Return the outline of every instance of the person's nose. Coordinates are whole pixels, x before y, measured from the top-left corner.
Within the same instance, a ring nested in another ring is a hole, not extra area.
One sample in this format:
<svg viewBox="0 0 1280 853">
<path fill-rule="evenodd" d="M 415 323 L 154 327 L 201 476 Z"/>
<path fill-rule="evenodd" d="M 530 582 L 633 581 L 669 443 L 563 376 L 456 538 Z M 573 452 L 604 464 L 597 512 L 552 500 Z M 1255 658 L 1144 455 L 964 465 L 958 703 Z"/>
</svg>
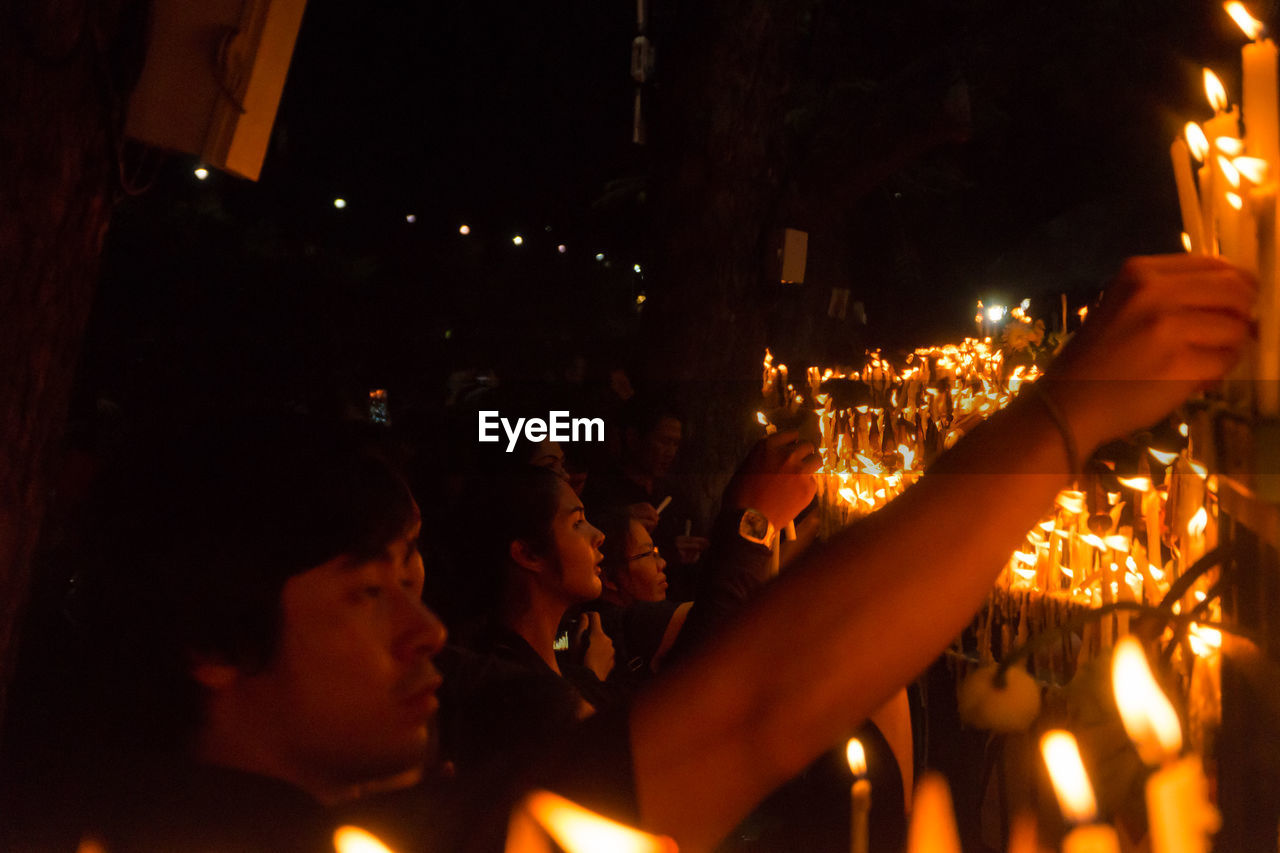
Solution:
<svg viewBox="0 0 1280 853">
<path fill-rule="evenodd" d="M 395 643 L 395 652 L 398 657 L 405 659 L 420 655 L 432 657 L 442 649 L 447 639 L 447 630 L 441 619 L 419 599 L 406 593 Z"/>
<path fill-rule="evenodd" d="M 591 527 L 592 535 L 592 546 L 598 550 L 602 544 L 606 536 L 597 528 L 592 525 L 588 525 Z"/>
</svg>

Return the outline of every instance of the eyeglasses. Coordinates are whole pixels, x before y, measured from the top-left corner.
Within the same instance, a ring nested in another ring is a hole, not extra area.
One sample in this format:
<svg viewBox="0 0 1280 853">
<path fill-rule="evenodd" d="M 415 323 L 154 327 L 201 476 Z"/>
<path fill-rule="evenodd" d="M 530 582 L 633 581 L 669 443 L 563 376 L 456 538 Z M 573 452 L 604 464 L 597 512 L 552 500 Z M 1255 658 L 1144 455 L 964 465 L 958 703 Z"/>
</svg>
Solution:
<svg viewBox="0 0 1280 853">
<path fill-rule="evenodd" d="M 656 559 L 660 557 L 658 546 L 651 544 L 648 549 L 637 555 L 628 557 L 627 560 L 632 561 L 648 557 L 652 557 Z"/>
</svg>

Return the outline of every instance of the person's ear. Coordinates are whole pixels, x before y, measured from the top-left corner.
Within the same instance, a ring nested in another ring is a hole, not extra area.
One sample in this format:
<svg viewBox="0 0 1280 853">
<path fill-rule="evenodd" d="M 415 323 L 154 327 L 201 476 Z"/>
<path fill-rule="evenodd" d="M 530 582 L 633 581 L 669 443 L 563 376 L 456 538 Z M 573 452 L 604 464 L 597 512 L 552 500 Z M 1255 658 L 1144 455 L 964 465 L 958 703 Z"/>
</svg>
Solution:
<svg viewBox="0 0 1280 853">
<path fill-rule="evenodd" d="M 511 542 L 509 548 L 509 556 L 516 565 L 529 571 L 540 572 L 545 568 L 546 562 L 545 558 L 526 541 L 517 539 Z"/>
<path fill-rule="evenodd" d="M 240 678 L 241 670 L 220 656 L 201 653 L 190 653 L 190 672 L 195 681 L 208 690 L 215 691 L 228 688 Z"/>
</svg>

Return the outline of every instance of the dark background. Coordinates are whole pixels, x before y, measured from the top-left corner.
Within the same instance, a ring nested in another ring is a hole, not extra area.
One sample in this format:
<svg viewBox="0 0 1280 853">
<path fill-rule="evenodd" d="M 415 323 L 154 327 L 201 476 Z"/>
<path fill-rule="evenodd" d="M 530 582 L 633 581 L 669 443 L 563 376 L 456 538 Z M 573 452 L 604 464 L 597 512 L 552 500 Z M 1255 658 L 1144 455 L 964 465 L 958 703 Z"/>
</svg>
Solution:
<svg viewBox="0 0 1280 853">
<path fill-rule="evenodd" d="M 303 402 L 354 400 L 369 387 L 392 387 L 394 400 L 439 398 L 448 368 L 492 364 L 507 378 L 550 371 L 575 352 L 643 359 L 649 331 L 635 297 L 664 298 L 649 266 L 670 239 L 645 204 L 663 155 L 679 148 L 683 128 L 662 121 L 686 93 L 664 85 L 663 68 L 701 48 L 698 13 L 658 0 L 649 9 L 658 72 L 645 94 L 655 147 L 630 142 L 633 85 L 627 70 L 636 10 L 625 0 L 520 3 L 485 0 L 454 4 L 353 4 L 312 0 L 306 14 L 260 183 L 215 173 L 203 182 L 194 179 L 195 158 L 130 149 L 124 169 L 136 194 L 117 205 L 83 360 L 78 401 L 105 397 L 134 410 L 258 397 Z M 1217 2 L 1163 1 L 808 3 L 787 67 L 789 146 L 779 154 L 789 187 L 776 224 L 802 221 L 810 235 L 809 280 L 750 306 L 766 314 L 770 342 L 785 349 L 814 334 L 900 348 L 954 339 L 972 330 L 973 302 L 1036 297 L 1036 311 L 1051 320 L 1062 291 L 1077 305 L 1092 297 L 1126 254 L 1178 250 L 1178 216 L 1167 150 L 1185 120 L 1207 118 L 1199 68 L 1213 64 L 1238 102 L 1240 36 Z M 952 134 L 848 193 L 840 191 L 846 178 L 924 128 L 957 86 L 968 99 Z M 868 327 L 815 321 L 830 287 L 845 287 L 867 307 Z M 715 118 L 726 106 L 713 100 L 700 106 Z M 757 364 L 761 353 L 739 353 L 744 364 Z"/>
</svg>

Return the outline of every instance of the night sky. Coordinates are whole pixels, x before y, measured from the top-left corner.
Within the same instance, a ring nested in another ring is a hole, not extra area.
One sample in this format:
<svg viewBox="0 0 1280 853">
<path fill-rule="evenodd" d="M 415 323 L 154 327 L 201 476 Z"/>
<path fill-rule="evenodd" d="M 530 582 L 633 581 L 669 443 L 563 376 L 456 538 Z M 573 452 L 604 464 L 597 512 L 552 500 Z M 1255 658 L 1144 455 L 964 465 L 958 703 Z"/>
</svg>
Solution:
<svg viewBox="0 0 1280 853">
<path fill-rule="evenodd" d="M 305 17 L 260 183 L 219 174 L 197 182 L 195 157 L 131 152 L 128 173 L 139 192 L 117 205 L 82 368 L 80 398 L 105 396 L 134 409 L 231 398 L 316 399 L 389 384 L 425 398 L 438 395 L 447 368 L 482 363 L 505 365 L 508 373 L 549 365 L 573 351 L 633 353 L 643 347 L 644 326 L 634 298 L 653 284 L 632 269 L 659 251 L 640 194 L 653 152 L 631 144 L 632 83 L 628 74 L 634 4 L 585 0 L 537 3 L 353 4 L 312 0 Z M 917 2 L 846 5 L 830 18 L 841 64 L 825 66 L 823 82 L 849 91 L 845 114 L 826 117 L 826 147 L 796 147 L 815 159 L 791 167 L 819 186 L 830 149 L 869 150 L 902 129 L 868 120 L 875 93 L 942 91 L 961 80 L 970 102 L 967 141 L 935 147 L 844 208 L 811 251 L 809 287 L 847 286 L 867 307 L 871 340 L 903 347 L 956 338 L 971 326 L 973 299 L 1037 297 L 1047 308 L 1064 289 L 1083 300 L 1126 254 L 1177 250 L 1179 225 L 1167 147 L 1186 120 L 1207 118 L 1199 67 L 1211 63 L 1238 102 L 1240 36 L 1217 3 L 1186 0 L 1079 2 Z M 659 59 L 654 103 L 677 95 L 662 88 L 662 49 L 689 49 L 665 0 L 653 0 L 653 36 Z M 797 110 L 820 87 L 797 66 Z M 679 127 L 654 128 L 678 141 Z M 834 269 L 858 272 L 834 281 Z"/>
</svg>

